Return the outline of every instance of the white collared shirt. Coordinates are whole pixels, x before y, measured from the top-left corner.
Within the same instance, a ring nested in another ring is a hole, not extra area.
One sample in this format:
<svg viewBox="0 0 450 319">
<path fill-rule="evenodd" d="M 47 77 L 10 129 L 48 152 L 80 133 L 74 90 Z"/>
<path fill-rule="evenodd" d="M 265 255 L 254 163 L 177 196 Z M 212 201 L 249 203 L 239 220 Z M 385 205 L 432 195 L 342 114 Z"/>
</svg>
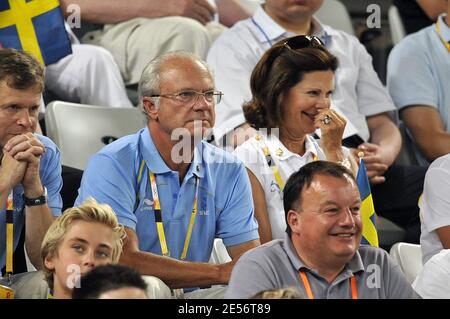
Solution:
<svg viewBox="0 0 450 319">
<path fill-rule="evenodd" d="M 219 140 L 223 135 L 245 122 L 242 107 L 243 103 L 251 100 L 250 76 L 253 69 L 265 51 L 279 40 L 296 35 L 286 31 L 268 16 L 260 6 L 252 18 L 238 22 L 231 29 L 224 31 L 221 35 L 213 44 L 208 53 L 207 61 L 214 73 L 216 88 L 224 93 L 222 102 L 216 106 L 216 125 L 214 129 L 215 139 Z M 356 37 L 321 24 L 317 19 L 313 19 L 313 34 L 321 38 L 325 45 L 339 60 L 339 66 L 335 74 L 335 81 L 336 89 L 332 97 L 332 107 L 345 116 L 347 123 L 344 138 L 356 133 L 367 142 L 371 138 L 365 117 L 391 111 L 395 111 L 395 107 L 390 97 L 380 81 L 372 66 L 372 58 Z"/>
<path fill-rule="evenodd" d="M 289 177 L 303 166 L 315 160 L 326 160 L 326 156 L 320 146 L 320 140 L 316 140 L 310 136 L 306 135 L 305 146 L 305 152 L 303 156 L 292 152 L 286 148 L 276 135 L 272 135 L 268 136 L 260 132 L 257 136 L 251 138 L 236 148 L 234 153 L 256 177 L 260 183 L 264 191 L 269 219 L 271 227 L 272 239 L 282 239 L 286 229 L 285 215 L 283 206 L 282 193 L 277 183 L 273 172 L 269 166 L 263 152 L 263 146 L 267 146 L 274 164 L 278 168 L 282 180 L 285 184 Z M 344 156 L 349 156 L 349 151 L 347 148 L 343 147 Z"/>
</svg>

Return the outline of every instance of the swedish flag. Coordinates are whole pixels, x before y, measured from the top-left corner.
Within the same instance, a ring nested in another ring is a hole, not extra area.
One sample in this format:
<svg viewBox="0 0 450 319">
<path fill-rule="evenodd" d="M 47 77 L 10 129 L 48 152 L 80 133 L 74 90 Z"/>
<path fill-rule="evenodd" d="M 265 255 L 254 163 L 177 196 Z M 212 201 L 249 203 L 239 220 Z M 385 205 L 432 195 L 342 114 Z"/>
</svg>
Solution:
<svg viewBox="0 0 450 319">
<path fill-rule="evenodd" d="M 12 48 L 29 52 L 35 56 L 41 63 L 47 65 L 56 62 L 63 57 L 71 53 L 71 44 L 64 26 L 64 21 L 58 0 L 0 0 L 0 42 L 3 47 Z"/>
<path fill-rule="evenodd" d="M 356 180 L 359 188 L 361 200 L 362 202 L 360 211 L 361 213 L 363 228 L 361 244 L 364 244 L 379 247 L 378 236 L 376 226 L 376 215 L 372 198 L 370 186 L 365 167 L 364 160 L 361 158 Z"/>
</svg>

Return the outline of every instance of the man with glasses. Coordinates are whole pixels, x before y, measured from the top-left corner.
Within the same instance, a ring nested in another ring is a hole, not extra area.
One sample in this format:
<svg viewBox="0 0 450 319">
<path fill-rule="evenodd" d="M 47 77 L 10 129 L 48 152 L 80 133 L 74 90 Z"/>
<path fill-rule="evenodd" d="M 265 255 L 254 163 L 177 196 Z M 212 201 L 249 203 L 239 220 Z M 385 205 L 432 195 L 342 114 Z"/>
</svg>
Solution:
<svg viewBox="0 0 450 319">
<path fill-rule="evenodd" d="M 339 66 L 335 74 L 335 82 L 336 88 L 331 97 L 333 107 L 346 118 L 347 123 L 343 138 L 343 145 L 349 147 L 356 159 L 359 152 L 364 152 L 368 176 L 373 186 L 372 190 L 376 212 L 407 229 L 407 241 L 418 243 L 420 234 L 420 224 L 417 203 L 422 190 L 425 171 L 422 167 L 392 165 L 400 151 L 402 141 L 400 132 L 390 117 L 396 109 L 388 93 L 384 88 L 372 66 L 372 59 L 364 47 L 356 37 L 322 24 L 313 16 L 323 4 L 323 0 L 292 1 L 288 0 L 266 0 L 264 4 L 258 8 L 252 18 L 239 22 L 221 35 L 211 47 L 207 60 L 214 72 L 217 88 L 226 93 L 222 107 L 217 109 L 218 124 L 214 129 L 214 139 L 220 143 L 226 135 L 225 144 L 235 146 L 254 134 L 245 122 L 242 107 L 243 103 L 250 100 L 251 96 L 249 81 L 251 72 L 263 53 L 279 40 L 297 35 L 314 35 L 320 38 L 328 50 L 338 58 Z M 241 129 L 233 131 L 237 126 Z M 244 131 L 247 136 L 242 136 Z"/>
<path fill-rule="evenodd" d="M 82 181 L 77 204 L 91 196 L 101 203 L 108 203 L 115 211 L 121 224 L 126 227 L 127 237 L 121 262 L 138 270 L 141 274 L 159 277 L 171 288 L 186 288 L 183 292 L 191 292 L 184 297 L 223 297 L 224 288 L 195 290 L 213 285 L 227 284 L 234 263 L 243 252 L 258 245 L 259 239 L 256 221 L 254 217 L 250 184 L 243 164 L 232 155 L 209 144 L 203 139 L 213 126 L 215 119 L 214 106 L 221 101 L 222 93 L 215 91 L 212 76 L 205 63 L 189 53 L 183 52 L 166 53 L 151 62 L 144 69 L 139 84 L 140 102 L 147 119 L 147 126 L 136 134 L 124 137 L 108 145 L 90 160 Z M 233 261 L 218 265 L 208 264 L 215 238 L 222 239 Z M 182 290 L 176 289 L 174 295 L 183 296 Z"/>
</svg>

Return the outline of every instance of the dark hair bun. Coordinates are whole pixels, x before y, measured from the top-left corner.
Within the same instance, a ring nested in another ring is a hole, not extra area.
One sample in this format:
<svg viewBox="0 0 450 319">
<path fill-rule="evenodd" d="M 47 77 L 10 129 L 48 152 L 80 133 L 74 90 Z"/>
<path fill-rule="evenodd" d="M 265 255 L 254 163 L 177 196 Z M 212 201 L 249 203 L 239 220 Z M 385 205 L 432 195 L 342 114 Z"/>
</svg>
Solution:
<svg viewBox="0 0 450 319">
<path fill-rule="evenodd" d="M 259 107 L 255 104 L 253 100 L 249 102 L 244 104 L 243 109 L 244 115 L 246 120 L 250 125 L 256 129 L 264 128 L 268 126 L 267 119 L 266 109 L 263 107 Z"/>
</svg>

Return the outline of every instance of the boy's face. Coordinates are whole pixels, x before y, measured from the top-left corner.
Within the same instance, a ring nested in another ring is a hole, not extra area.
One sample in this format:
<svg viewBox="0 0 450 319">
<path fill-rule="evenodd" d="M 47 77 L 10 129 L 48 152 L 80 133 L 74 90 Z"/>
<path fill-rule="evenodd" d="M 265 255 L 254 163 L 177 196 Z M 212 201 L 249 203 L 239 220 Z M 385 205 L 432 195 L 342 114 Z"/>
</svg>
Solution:
<svg viewBox="0 0 450 319">
<path fill-rule="evenodd" d="M 115 241 L 115 235 L 110 226 L 96 222 L 89 222 L 81 220 L 75 220 L 67 230 L 65 235 L 60 243 L 55 256 L 47 256 L 44 261 L 45 267 L 53 272 L 55 296 L 57 294 L 57 290 L 69 292 L 73 289 L 79 280 L 80 276 L 97 266 L 112 263 L 113 249 Z"/>
</svg>

